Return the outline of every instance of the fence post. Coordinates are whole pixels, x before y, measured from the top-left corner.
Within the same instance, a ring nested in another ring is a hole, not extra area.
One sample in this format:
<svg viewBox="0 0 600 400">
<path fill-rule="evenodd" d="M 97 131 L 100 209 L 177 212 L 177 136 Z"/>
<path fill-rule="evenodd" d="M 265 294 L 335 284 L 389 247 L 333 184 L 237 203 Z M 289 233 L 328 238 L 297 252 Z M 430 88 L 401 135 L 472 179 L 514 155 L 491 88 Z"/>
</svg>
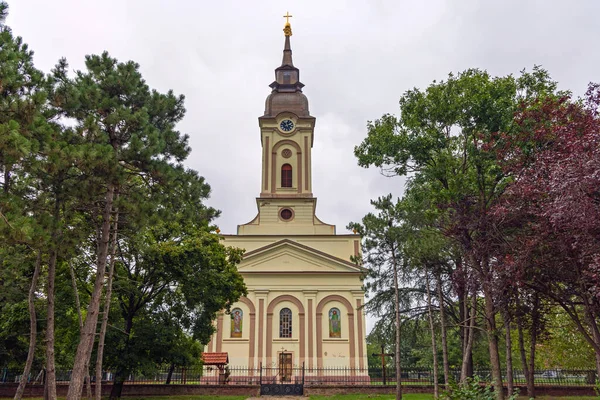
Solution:
<svg viewBox="0 0 600 400">
<path fill-rule="evenodd" d="M 305 379 L 305 363 L 303 360 L 302 369 L 302 385 L 304 385 Z"/>
<path fill-rule="evenodd" d="M 259 384 L 263 385 L 262 384 L 262 361 L 261 361 L 259 366 L 260 370 L 259 377 Z"/>
<path fill-rule="evenodd" d="M 386 371 L 385 364 L 382 364 L 383 380 L 383 384 L 385 387 L 386 383 Z"/>
</svg>

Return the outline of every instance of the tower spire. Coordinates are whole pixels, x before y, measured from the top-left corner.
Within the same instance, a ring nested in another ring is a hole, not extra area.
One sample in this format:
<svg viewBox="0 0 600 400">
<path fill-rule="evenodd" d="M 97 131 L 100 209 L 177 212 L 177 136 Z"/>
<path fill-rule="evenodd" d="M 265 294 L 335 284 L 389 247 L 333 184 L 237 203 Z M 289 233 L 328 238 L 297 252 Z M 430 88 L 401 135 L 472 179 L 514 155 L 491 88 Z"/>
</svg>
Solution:
<svg viewBox="0 0 600 400">
<path fill-rule="evenodd" d="M 293 16 L 288 13 L 287 11 L 286 15 L 282 16 L 287 19 L 283 30 L 284 31 L 285 39 L 283 54 L 282 66 L 286 65 L 293 66 L 292 55 L 290 40 L 290 36 L 292 36 L 292 31 L 290 21 L 289 23 L 289 18 Z"/>
<path fill-rule="evenodd" d="M 290 41 L 292 34 L 292 29 L 289 20 L 292 16 L 287 12 L 283 17 L 287 19 L 283 29 L 285 37 L 282 62 L 280 66 L 275 69 L 275 80 L 269 85 L 272 90 L 266 101 L 264 116 L 275 116 L 283 111 L 288 111 L 293 113 L 300 117 L 310 117 L 308 109 L 308 99 L 301 93 L 304 86 L 299 79 L 300 72 L 298 68 L 294 66 L 292 59 L 292 53 Z"/>
</svg>

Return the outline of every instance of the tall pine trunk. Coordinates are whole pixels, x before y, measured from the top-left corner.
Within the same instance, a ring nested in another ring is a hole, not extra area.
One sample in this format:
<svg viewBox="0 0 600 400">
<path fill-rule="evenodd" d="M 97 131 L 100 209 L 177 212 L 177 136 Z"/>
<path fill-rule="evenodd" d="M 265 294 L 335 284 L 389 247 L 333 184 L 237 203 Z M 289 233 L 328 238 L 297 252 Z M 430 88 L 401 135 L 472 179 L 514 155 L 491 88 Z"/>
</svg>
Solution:
<svg viewBox="0 0 600 400">
<path fill-rule="evenodd" d="M 395 324 L 396 328 L 395 347 L 396 386 L 396 400 L 401 400 L 402 398 L 401 364 L 400 358 L 401 354 L 400 350 L 401 342 L 400 306 L 399 303 L 399 287 L 398 282 L 399 276 L 398 265 L 395 253 L 395 247 L 393 242 L 391 248 L 392 252 L 391 252 L 394 275 L 395 306 Z"/>
<path fill-rule="evenodd" d="M 28 297 L 28 304 L 30 319 L 30 333 L 28 353 L 22 377 L 14 397 L 14 400 L 19 400 L 22 398 L 31 368 L 34 358 L 35 347 L 37 334 L 37 321 L 35 307 L 35 293 L 40 272 L 42 255 L 41 250 L 38 250 L 35 266 Z"/>
<path fill-rule="evenodd" d="M 110 183 L 107 188 L 105 199 L 105 206 L 103 211 L 102 220 L 101 232 L 97 249 L 97 268 L 95 281 L 86 318 L 77 349 L 71 380 L 67 395 L 67 400 L 79 400 L 81 396 L 86 369 L 89 362 L 96 331 L 98 319 L 98 315 L 106 268 L 110 238 L 111 218 L 115 189 L 114 185 Z"/>
<path fill-rule="evenodd" d="M 432 308 L 431 295 L 430 287 L 429 274 L 428 270 L 426 268 L 425 273 L 426 283 L 427 299 L 427 303 L 430 329 L 432 345 L 433 367 L 434 391 L 434 397 L 436 400 L 439 396 L 438 369 L 438 365 L 437 348 L 435 331 Z"/>
<path fill-rule="evenodd" d="M 46 343 L 46 381 L 47 389 L 44 398 L 46 400 L 56 400 L 56 378 L 54 345 L 55 297 L 55 281 L 57 258 L 58 254 L 56 249 L 51 249 L 48 267 L 47 296 L 47 322 L 45 339 Z"/>
<path fill-rule="evenodd" d="M 55 290 L 56 268 L 58 258 L 60 230 L 60 203 L 59 194 L 60 190 L 56 190 L 55 197 L 53 215 L 53 225 L 51 237 L 51 249 L 49 255 L 47 285 L 47 320 L 45 340 L 46 340 L 46 387 L 44 400 L 57 400 L 56 385 L 55 352 L 54 348 L 55 342 L 55 332 L 54 328 L 55 320 Z"/>
<path fill-rule="evenodd" d="M 445 314 L 444 299 L 442 291 L 442 286 L 441 273 L 436 274 L 437 282 L 436 286 L 438 299 L 440 310 L 441 338 L 442 345 L 443 365 L 444 375 L 445 389 L 448 390 L 449 388 L 449 382 L 450 372 L 449 367 L 448 346 L 447 342 L 446 319 Z"/>
<path fill-rule="evenodd" d="M 71 277 L 72 286 L 74 294 L 76 307 L 78 316 L 80 335 L 83 329 L 83 318 L 82 316 L 80 299 L 78 291 L 75 273 L 72 265 L 69 265 L 69 269 Z M 87 372 L 85 377 L 86 383 L 86 389 L 87 399 L 91 400 L 92 395 L 91 390 L 91 384 L 89 370 L 89 363 L 85 368 Z"/>
<path fill-rule="evenodd" d="M 110 260 L 108 280 L 106 285 L 105 300 L 103 315 L 100 333 L 98 341 L 96 366 L 95 367 L 96 371 L 95 396 L 95 400 L 101 400 L 102 386 L 101 382 L 102 380 L 103 356 L 105 336 L 107 327 L 111 301 L 112 289 L 112 284 L 114 272 L 115 259 L 117 243 L 118 227 L 118 209 L 115 209 L 110 255 Z M 118 199 L 118 192 L 115 198 Z"/>
</svg>

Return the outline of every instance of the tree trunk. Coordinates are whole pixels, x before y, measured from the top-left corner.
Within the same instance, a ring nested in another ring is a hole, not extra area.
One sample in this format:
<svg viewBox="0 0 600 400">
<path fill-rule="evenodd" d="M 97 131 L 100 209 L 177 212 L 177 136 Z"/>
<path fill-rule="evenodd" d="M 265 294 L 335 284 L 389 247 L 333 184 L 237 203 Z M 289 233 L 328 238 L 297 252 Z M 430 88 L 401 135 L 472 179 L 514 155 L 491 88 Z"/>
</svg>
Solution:
<svg viewBox="0 0 600 400">
<path fill-rule="evenodd" d="M 474 339 L 474 335 L 476 320 L 477 300 L 475 289 L 471 301 L 470 314 L 467 312 L 465 313 L 468 318 L 468 323 L 465 319 L 465 323 L 467 323 L 467 328 L 465 332 L 466 338 L 466 342 L 465 347 L 463 353 L 463 358 L 461 368 L 461 373 L 460 382 L 464 383 L 468 377 L 472 376 L 472 371 L 473 370 L 469 371 L 469 367 L 470 365 L 472 370 L 472 351 Z M 467 304 L 466 300 L 464 304 Z"/>
<path fill-rule="evenodd" d="M 117 243 L 118 225 L 118 209 L 115 209 L 110 255 L 110 260 L 108 280 L 106 285 L 105 300 L 103 315 L 100 333 L 98 341 L 97 351 L 96 370 L 95 374 L 96 378 L 95 389 L 95 400 L 101 400 L 102 386 L 101 382 L 102 380 L 103 354 L 105 337 L 110 309 L 112 290 L 112 285 L 114 270 Z M 118 199 L 118 192 L 115 197 Z"/>
<path fill-rule="evenodd" d="M 80 340 L 77 350 L 70 383 L 67 395 L 67 400 L 80 400 L 84 379 L 86 372 L 86 367 L 89 363 L 97 326 L 100 302 L 103 286 L 110 239 L 111 217 L 115 188 L 113 184 L 109 184 L 107 190 L 105 198 L 105 205 L 102 218 L 102 225 L 101 229 L 100 242 L 97 247 L 97 266 L 96 277 L 92 294 L 86 318 Z"/>
<path fill-rule="evenodd" d="M 432 345 L 433 367 L 434 391 L 434 397 L 436 400 L 439 396 L 438 369 L 437 348 L 436 339 L 433 316 L 431 299 L 431 295 L 429 278 L 429 274 L 427 268 L 425 271 L 427 298 L 428 313 L 429 315 L 429 321 L 431 337 Z"/>
<path fill-rule="evenodd" d="M 120 399 L 125 378 L 126 371 L 124 366 L 122 365 L 118 367 L 113 380 L 113 384 L 110 395 L 109 399 L 112 400 Z M 127 335 L 125 346 L 123 352 L 125 355 L 129 354 L 130 348 L 130 337 L 133 322 L 134 314 L 135 313 L 131 312 L 125 317 L 125 327 L 124 331 Z"/>
<path fill-rule="evenodd" d="M 535 292 L 533 299 L 533 306 L 531 312 L 530 341 L 530 349 L 529 364 L 528 368 L 529 378 L 527 382 L 528 394 L 531 397 L 535 397 L 535 355 L 537 340 L 540 330 L 540 321 L 541 317 L 540 312 L 540 301 L 539 294 Z"/>
<path fill-rule="evenodd" d="M 600 333 L 595 318 L 594 314 L 593 304 L 590 304 L 590 300 L 584 295 L 584 302 L 585 318 L 592 334 L 591 337 L 595 343 L 600 344 Z M 596 368 L 596 372 L 600 378 L 600 354 L 595 350 Z"/>
<path fill-rule="evenodd" d="M 507 386 L 508 396 L 512 396 L 514 392 L 513 366 L 512 355 L 512 342 L 510 324 L 511 323 L 509 315 L 507 311 L 503 313 L 505 328 L 505 335 L 506 357 L 506 368 Z"/>
<path fill-rule="evenodd" d="M 75 273 L 73 268 L 71 264 L 69 264 L 69 269 L 71 277 L 72 285 L 74 293 L 75 301 L 78 316 L 80 335 L 83 329 L 83 320 L 81 310 L 80 298 L 79 297 L 76 279 Z M 85 378 L 86 382 L 86 389 L 87 399 L 91 400 L 92 396 L 91 389 L 91 384 L 89 370 L 89 363 L 86 367 L 87 374 Z"/>
<path fill-rule="evenodd" d="M 172 375 L 174 371 L 175 367 L 175 364 L 173 363 L 171 363 L 167 376 L 165 384 L 167 385 L 171 383 Z"/>
<path fill-rule="evenodd" d="M 14 400 L 19 400 L 22 398 L 34 358 L 37 330 L 37 321 L 35 307 L 35 293 L 40 272 L 42 255 L 41 250 L 38 250 L 34 271 L 29 292 L 28 303 L 30 318 L 30 333 L 28 353 L 22 377 L 14 397 Z"/>
<path fill-rule="evenodd" d="M 122 391 L 124 383 L 125 377 L 125 372 L 123 368 L 119 367 L 116 372 L 113 379 L 113 384 L 109 398 L 109 400 L 116 400 L 121 398 Z"/>
<path fill-rule="evenodd" d="M 530 341 L 530 354 L 528 370 L 529 378 L 528 376 L 527 382 L 528 396 L 535 398 L 535 354 L 536 338 L 531 336 Z"/>
<path fill-rule="evenodd" d="M 399 295 L 399 291 L 398 280 L 399 276 L 398 271 L 398 267 L 395 252 L 394 244 L 392 243 L 391 250 L 392 248 L 392 259 L 394 274 L 395 305 L 395 320 L 396 332 L 395 343 L 396 347 L 395 352 L 396 380 L 396 400 L 401 400 L 402 398 L 401 364 L 400 356 L 401 356 L 400 348 L 401 344 L 401 333 Z"/>
<path fill-rule="evenodd" d="M 448 349 L 447 340 L 446 321 L 445 314 L 444 299 L 442 291 L 442 281 L 439 272 L 436 277 L 437 279 L 437 293 L 440 310 L 441 337 L 442 345 L 443 365 L 444 375 L 445 389 L 448 390 L 449 389 L 450 369 L 449 371 Z"/>
<path fill-rule="evenodd" d="M 517 319 L 518 339 L 520 356 L 523 372 L 526 382 L 527 390 L 527 394 L 529 398 L 534 398 L 533 384 L 530 380 L 529 369 L 526 354 L 524 341 L 523 326 L 521 314 L 520 310 L 517 310 Z M 517 307 L 519 308 L 518 302 Z"/>
<path fill-rule="evenodd" d="M 504 396 L 498 343 L 497 330 L 495 318 L 496 314 L 491 290 L 488 284 L 484 283 L 483 287 L 484 295 L 484 305 L 489 352 L 492 371 L 492 376 L 495 395 L 497 400 L 504 400 Z"/>
<path fill-rule="evenodd" d="M 467 350 L 468 346 L 471 329 L 470 328 L 470 321 L 469 312 L 470 306 L 468 290 L 465 287 L 464 282 L 455 282 L 459 305 L 459 333 L 461 341 L 462 360 L 460 382 L 463 382 L 466 377 L 473 377 L 473 365 L 472 350 Z"/>
<path fill-rule="evenodd" d="M 57 194 L 56 196 L 53 213 L 53 227 L 51 237 L 51 248 L 49 256 L 47 286 L 47 322 L 45 340 L 46 338 L 46 382 L 47 388 L 45 400 L 57 400 L 56 385 L 55 354 L 54 348 L 55 340 L 54 322 L 55 324 L 55 288 L 56 268 L 58 257 L 59 235 L 60 237 L 60 201 Z"/>
</svg>

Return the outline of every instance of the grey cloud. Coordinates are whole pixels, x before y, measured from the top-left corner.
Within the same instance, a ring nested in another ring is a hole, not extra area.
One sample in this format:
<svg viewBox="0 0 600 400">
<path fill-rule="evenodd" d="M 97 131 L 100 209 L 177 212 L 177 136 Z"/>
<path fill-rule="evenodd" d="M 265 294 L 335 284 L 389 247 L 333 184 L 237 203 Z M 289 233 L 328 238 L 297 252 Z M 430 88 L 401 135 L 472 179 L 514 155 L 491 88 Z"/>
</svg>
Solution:
<svg viewBox="0 0 600 400">
<path fill-rule="evenodd" d="M 193 151 L 186 165 L 199 171 L 214 188 L 209 203 L 224 212 L 218 222 L 223 232 L 234 233 L 237 225 L 249 221 L 256 213 L 255 197 L 259 194 L 261 153 L 257 117 L 262 115 L 274 68 L 281 63 L 283 15 L 288 9 L 292 15 L 294 63 L 299 67 L 312 113 L 317 118 L 313 164 L 315 195 L 319 198 L 317 214 L 326 222 L 335 223 L 341 233 L 349 221 L 359 221 L 371 208 L 368 200 L 390 192 L 400 196 L 405 180 L 383 178 L 378 171 L 359 168 L 351 151 L 366 135 L 366 121 L 396 111 L 400 94 L 413 87 L 424 87 L 434 80 L 444 79 L 450 71 L 458 72 L 472 66 L 487 69 L 493 74 L 508 74 L 541 63 L 563 87 L 581 95 L 589 81 L 600 81 L 598 42 L 600 27 L 596 22 L 600 3 L 594 0 L 572 2 L 507 0 L 499 2 L 469 0 L 461 1 L 301 1 L 172 1 L 110 0 L 91 2 L 72 0 L 8 0 L 12 10 L 7 23 L 32 46 L 38 67 L 47 71 L 64 55 L 75 69 L 82 69 L 85 54 L 107 51 L 121 60 L 137 60 L 149 85 L 163 91 L 170 89 L 186 95 L 187 116 L 178 128 L 189 134 Z"/>
</svg>

